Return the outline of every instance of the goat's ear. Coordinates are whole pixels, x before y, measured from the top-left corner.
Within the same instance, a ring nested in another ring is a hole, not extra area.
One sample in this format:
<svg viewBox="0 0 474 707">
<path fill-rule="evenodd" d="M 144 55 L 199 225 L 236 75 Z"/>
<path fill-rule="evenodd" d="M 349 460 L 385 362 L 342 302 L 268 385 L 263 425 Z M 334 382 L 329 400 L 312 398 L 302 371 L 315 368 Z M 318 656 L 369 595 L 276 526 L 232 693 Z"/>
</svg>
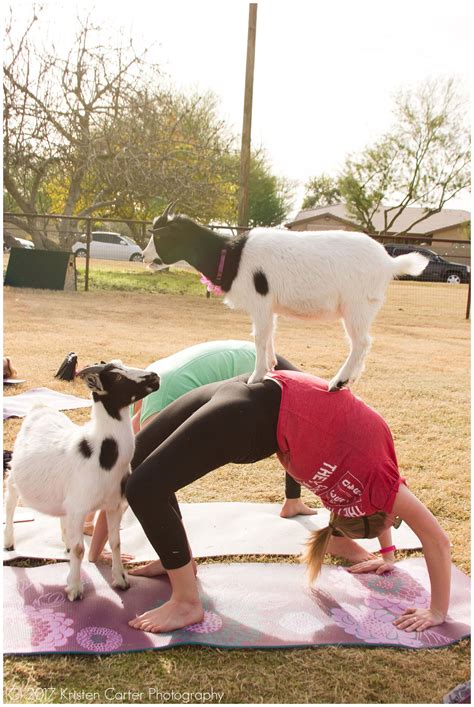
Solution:
<svg viewBox="0 0 474 707">
<path fill-rule="evenodd" d="M 88 366 L 77 373 L 77 377 L 81 378 L 85 382 L 89 389 L 93 391 L 98 393 L 105 392 L 100 376 L 100 371 L 102 368 L 102 366 Z"/>
<path fill-rule="evenodd" d="M 99 374 L 91 373 L 87 373 L 83 376 L 81 376 L 86 384 L 88 388 L 94 392 L 101 393 L 105 392 Z"/>
</svg>

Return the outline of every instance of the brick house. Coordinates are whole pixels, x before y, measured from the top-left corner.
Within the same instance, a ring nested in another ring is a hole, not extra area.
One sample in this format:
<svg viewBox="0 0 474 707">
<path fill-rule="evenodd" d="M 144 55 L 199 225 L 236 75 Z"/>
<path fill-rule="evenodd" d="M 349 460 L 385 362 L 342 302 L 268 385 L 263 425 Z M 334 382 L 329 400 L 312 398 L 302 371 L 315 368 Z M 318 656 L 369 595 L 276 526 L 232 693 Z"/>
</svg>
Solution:
<svg viewBox="0 0 474 707">
<path fill-rule="evenodd" d="M 407 207 L 395 221 L 392 227 L 384 238 L 384 243 L 400 240 L 410 243 L 409 238 L 421 239 L 413 242 L 427 246 L 436 252 L 452 260 L 464 263 L 470 258 L 470 212 L 465 210 L 451 209 L 444 209 L 415 225 L 406 235 L 399 238 L 397 234 L 423 215 L 423 208 Z M 292 221 L 285 224 L 288 229 L 298 231 L 338 230 L 359 231 L 363 230 L 360 225 L 356 223 L 344 204 L 335 205 L 301 210 Z M 384 211 L 381 207 L 372 219 L 377 233 L 383 232 L 384 227 Z M 455 243 L 451 241 L 465 241 L 465 243 Z"/>
<path fill-rule="evenodd" d="M 470 212 L 464 210 L 444 209 L 421 222 L 407 232 L 408 237 L 421 237 L 428 242 L 432 239 L 463 240 L 469 241 L 470 237 Z M 362 230 L 349 213 L 344 203 L 331 206 L 325 206 L 317 208 L 301 210 L 291 222 L 284 224 L 291 230 L 351 230 L 358 231 Z M 397 234 L 423 215 L 423 209 L 415 207 L 407 207 L 396 220 L 387 234 L 395 239 Z M 374 216 L 373 221 L 377 233 L 384 230 L 384 211 L 381 207 Z"/>
</svg>

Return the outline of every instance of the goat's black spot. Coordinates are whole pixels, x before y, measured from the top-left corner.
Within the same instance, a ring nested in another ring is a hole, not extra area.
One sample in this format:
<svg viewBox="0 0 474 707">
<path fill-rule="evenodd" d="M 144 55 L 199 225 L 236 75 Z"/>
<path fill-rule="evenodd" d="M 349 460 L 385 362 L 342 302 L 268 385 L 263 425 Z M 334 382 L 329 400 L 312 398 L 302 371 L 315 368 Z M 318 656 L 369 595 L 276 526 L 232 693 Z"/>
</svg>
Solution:
<svg viewBox="0 0 474 707">
<path fill-rule="evenodd" d="M 79 450 L 82 455 L 86 458 L 90 458 L 92 454 L 92 450 L 90 446 L 88 441 L 86 439 L 82 439 L 80 443 L 79 444 Z"/>
<path fill-rule="evenodd" d="M 130 474 L 128 473 L 122 477 L 120 485 L 121 495 L 123 497 L 125 497 L 125 491 L 128 480 L 130 476 Z"/>
<path fill-rule="evenodd" d="M 268 294 L 269 288 L 267 279 L 264 273 L 260 269 L 254 273 L 254 283 L 256 291 L 260 294 L 264 296 Z"/>
<path fill-rule="evenodd" d="M 114 465 L 118 459 L 119 453 L 118 445 L 115 439 L 110 437 L 106 437 L 102 442 L 99 458 L 99 462 L 101 467 L 106 470 L 110 470 Z"/>
</svg>

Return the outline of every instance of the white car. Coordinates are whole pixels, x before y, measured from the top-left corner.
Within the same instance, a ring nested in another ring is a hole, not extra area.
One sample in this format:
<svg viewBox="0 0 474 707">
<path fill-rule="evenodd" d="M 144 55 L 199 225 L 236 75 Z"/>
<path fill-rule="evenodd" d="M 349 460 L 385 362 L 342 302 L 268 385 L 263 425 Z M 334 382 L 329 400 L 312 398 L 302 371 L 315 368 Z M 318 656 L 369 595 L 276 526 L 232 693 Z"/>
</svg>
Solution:
<svg viewBox="0 0 474 707">
<path fill-rule="evenodd" d="M 122 235 L 118 233 L 97 231 L 91 233 L 90 252 L 90 258 L 133 261 L 142 262 L 142 250 L 131 238 Z M 72 250 L 76 257 L 86 257 L 86 236 L 83 234 L 77 242 L 72 246 Z"/>
<path fill-rule="evenodd" d="M 33 249 L 35 248 L 34 243 L 30 240 L 20 238 L 9 233 L 5 232 L 4 236 L 3 251 L 5 253 L 9 253 L 12 247 L 20 248 Z"/>
</svg>

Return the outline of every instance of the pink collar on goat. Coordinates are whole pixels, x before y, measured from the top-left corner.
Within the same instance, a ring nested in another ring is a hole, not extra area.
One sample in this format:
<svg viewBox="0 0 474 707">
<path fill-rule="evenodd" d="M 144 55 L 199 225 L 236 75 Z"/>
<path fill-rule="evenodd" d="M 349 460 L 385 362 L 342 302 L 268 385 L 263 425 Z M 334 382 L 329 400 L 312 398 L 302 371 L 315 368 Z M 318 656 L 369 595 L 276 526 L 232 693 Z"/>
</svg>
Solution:
<svg viewBox="0 0 474 707">
<path fill-rule="evenodd" d="M 215 294 L 220 296 L 224 294 L 222 289 L 220 285 L 224 269 L 225 261 L 227 253 L 227 248 L 222 248 L 220 255 L 216 278 L 215 279 L 215 283 L 203 275 L 201 277 L 199 281 L 207 286 L 207 291 Z"/>
</svg>

